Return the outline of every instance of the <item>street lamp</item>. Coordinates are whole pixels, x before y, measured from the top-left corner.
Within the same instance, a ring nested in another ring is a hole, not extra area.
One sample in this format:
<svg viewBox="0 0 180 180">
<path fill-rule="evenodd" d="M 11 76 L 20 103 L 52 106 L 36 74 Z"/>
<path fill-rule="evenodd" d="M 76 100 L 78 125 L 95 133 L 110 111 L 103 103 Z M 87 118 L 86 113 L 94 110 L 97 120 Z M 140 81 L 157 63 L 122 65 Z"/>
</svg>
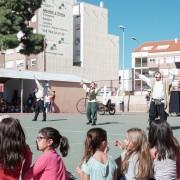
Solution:
<svg viewBox="0 0 180 180">
<path fill-rule="evenodd" d="M 122 42 L 123 40 L 122 47 L 122 68 L 123 72 L 122 77 L 122 90 L 124 95 L 124 34 L 126 27 L 122 25 L 121 25 L 118 27 L 122 30 L 123 34 L 123 37 Z"/>
<path fill-rule="evenodd" d="M 46 72 L 46 51 L 47 41 L 45 36 L 44 35 L 43 42 L 43 62 L 44 64 L 43 71 Z"/>
<path fill-rule="evenodd" d="M 141 69 L 139 70 L 141 70 L 140 73 L 141 75 L 142 73 L 142 50 L 140 48 L 140 50 L 141 56 L 140 54 L 141 58 L 140 56 L 141 65 Z M 136 38 L 134 37 L 130 38 L 135 41 L 136 41 L 137 44 L 140 45 L 140 41 Z M 142 93 L 142 79 L 141 81 L 141 95 Z M 134 83 L 134 90 L 135 88 L 135 81 Z M 135 69 L 134 68 L 134 73 L 135 74 Z M 134 75 L 134 80 L 135 78 L 135 76 L 136 75 Z"/>
</svg>

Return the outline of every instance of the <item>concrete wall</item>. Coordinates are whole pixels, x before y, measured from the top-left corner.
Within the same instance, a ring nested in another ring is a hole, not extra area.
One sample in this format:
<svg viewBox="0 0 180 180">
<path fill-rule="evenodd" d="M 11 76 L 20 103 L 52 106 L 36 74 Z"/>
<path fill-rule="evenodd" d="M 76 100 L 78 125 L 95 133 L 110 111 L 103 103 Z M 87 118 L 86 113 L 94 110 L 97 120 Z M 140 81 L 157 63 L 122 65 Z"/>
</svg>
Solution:
<svg viewBox="0 0 180 180">
<path fill-rule="evenodd" d="M 67 113 L 75 113 L 77 112 L 76 105 L 77 102 L 80 98 L 85 97 L 85 91 L 81 88 L 79 83 L 63 82 L 49 82 L 49 86 L 50 90 L 55 91 L 56 91 L 55 106 L 56 112 Z M 19 79 L 10 79 L 5 83 L 4 96 L 5 100 L 6 100 L 9 102 L 11 102 L 14 90 L 18 90 L 18 95 L 20 98 L 21 86 L 21 80 Z M 25 104 L 29 94 L 33 92 L 33 91 L 36 86 L 35 82 L 32 80 L 24 80 L 23 82 L 24 86 L 23 93 L 23 100 L 24 104 Z M 43 83 L 44 88 L 46 83 L 44 81 L 40 81 L 40 83 Z"/>
<path fill-rule="evenodd" d="M 79 83 L 75 83 L 59 82 L 51 82 L 50 85 L 51 85 L 50 88 L 51 90 L 55 90 L 56 91 L 55 106 L 56 112 L 67 113 L 77 113 L 76 104 L 79 99 L 83 97 L 85 97 L 85 91 L 80 87 Z"/>
<path fill-rule="evenodd" d="M 112 103 L 115 103 L 116 105 L 116 112 L 119 113 L 117 112 L 122 112 L 123 108 L 122 110 L 122 105 L 121 103 L 123 98 L 124 100 L 124 112 L 147 112 L 147 105 L 145 97 L 145 95 L 139 95 L 139 96 L 137 95 L 133 96 L 135 95 L 131 95 L 129 96 L 124 96 L 124 98 L 120 96 L 116 97 L 117 96 L 112 96 L 110 97 L 112 101 Z M 100 101 L 102 101 L 102 97 L 97 96 L 99 97 L 97 99 Z"/>
<path fill-rule="evenodd" d="M 107 9 L 96 6 L 90 5 L 91 4 L 82 3 L 81 6 L 81 36 L 82 46 L 81 51 L 83 52 L 82 56 L 83 64 L 83 68 L 85 71 L 84 77 L 87 79 L 98 81 L 99 80 L 109 80 L 118 79 L 118 68 L 119 46 L 119 37 L 108 34 L 108 13 Z"/>
</svg>

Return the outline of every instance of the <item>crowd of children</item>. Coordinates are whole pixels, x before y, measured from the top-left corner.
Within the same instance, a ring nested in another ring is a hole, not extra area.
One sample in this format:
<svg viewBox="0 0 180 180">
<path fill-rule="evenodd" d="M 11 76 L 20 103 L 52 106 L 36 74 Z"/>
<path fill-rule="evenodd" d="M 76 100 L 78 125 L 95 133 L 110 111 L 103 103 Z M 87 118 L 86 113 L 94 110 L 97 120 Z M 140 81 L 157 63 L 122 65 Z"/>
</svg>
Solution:
<svg viewBox="0 0 180 180">
<path fill-rule="evenodd" d="M 20 111 L 20 103 L 19 102 L 15 103 L 17 102 L 7 102 L 4 98 L 0 97 L 0 113 L 19 113 Z"/>
<path fill-rule="evenodd" d="M 0 113 L 18 113 L 22 110 L 20 108 L 20 104 L 21 104 L 19 99 L 16 101 L 9 101 L 5 100 L 1 95 L 0 97 Z M 54 113 L 55 111 L 55 98 L 56 96 L 55 91 L 49 92 L 51 91 L 48 91 L 44 98 L 44 106 L 46 110 L 46 112 L 50 112 Z M 36 99 L 35 93 L 33 92 L 32 94 L 31 92 L 23 105 L 23 112 L 27 113 L 31 113 L 35 111 Z"/>
<path fill-rule="evenodd" d="M 115 146 L 123 150 L 120 156 L 115 160 L 108 155 L 108 148 L 107 133 L 104 129 L 97 127 L 89 129 L 85 137 L 84 152 L 82 159 L 76 170 L 81 180 L 148 180 L 152 179 L 161 180 L 173 180 L 180 179 L 180 147 L 178 142 L 174 135 L 170 126 L 166 121 L 155 120 L 151 124 L 147 135 L 141 128 L 132 128 L 127 130 L 124 141 L 118 140 L 115 141 Z M 36 141 L 37 150 L 41 151 L 42 155 L 32 164 L 32 153 L 26 142 L 25 134 L 18 119 L 13 118 L 7 115 L 0 116 L 0 179 L 7 180 L 17 180 L 21 178 L 23 180 L 28 180 L 32 179 L 37 180 L 70 180 L 64 163 L 62 157 L 68 156 L 69 144 L 68 139 L 60 134 L 57 129 L 50 127 L 46 127 L 39 130 Z M 58 147 L 61 154 L 60 156 L 57 151 Z"/>
</svg>

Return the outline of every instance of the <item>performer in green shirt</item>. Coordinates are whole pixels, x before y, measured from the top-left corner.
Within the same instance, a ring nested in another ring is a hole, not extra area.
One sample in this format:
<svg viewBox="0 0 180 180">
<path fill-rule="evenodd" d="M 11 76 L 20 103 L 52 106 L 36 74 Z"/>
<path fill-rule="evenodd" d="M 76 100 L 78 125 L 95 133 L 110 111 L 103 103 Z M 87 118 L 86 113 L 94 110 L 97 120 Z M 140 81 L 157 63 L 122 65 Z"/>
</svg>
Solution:
<svg viewBox="0 0 180 180">
<path fill-rule="evenodd" d="M 91 82 L 90 86 L 88 88 L 87 85 L 85 83 L 81 82 L 81 84 L 84 90 L 86 91 L 88 99 L 87 114 L 87 116 L 88 122 L 85 124 L 90 125 L 88 124 L 95 125 L 96 125 L 97 117 L 97 108 L 96 97 L 98 93 L 99 89 L 99 88 L 96 87 L 96 83 L 95 82 Z"/>
</svg>

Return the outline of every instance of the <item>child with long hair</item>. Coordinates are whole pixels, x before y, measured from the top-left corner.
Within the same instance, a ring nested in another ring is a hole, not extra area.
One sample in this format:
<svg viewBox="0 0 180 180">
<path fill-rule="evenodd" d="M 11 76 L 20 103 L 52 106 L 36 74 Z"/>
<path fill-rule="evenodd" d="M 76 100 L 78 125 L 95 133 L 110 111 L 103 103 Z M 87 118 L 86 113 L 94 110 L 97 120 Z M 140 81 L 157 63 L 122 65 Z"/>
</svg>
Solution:
<svg viewBox="0 0 180 180">
<path fill-rule="evenodd" d="M 77 167 L 77 171 L 80 175 L 80 179 L 83 180 L 112 180 L 115 178 L 117 166 L 114 160 L 110 160 L 112 159 L 107 155 L 108 148 L 107 141 L 107 134 L 105 130 L 101 128 L 91 128 L 87 133 L 86 139 L 85 140 L 85 144 L 84 155 L 82 159 L 82 163 Z"/>
<path fill-rule="evenodd" d="M 26 141 L 25 134 L 20 123 L 18 119 L 13 118 L 7 115 L 3 115 L 5 116 L 0 116 L 0 179 L 3 180 L 18 180 L 21 176 L 21 172 L 23 173 L 27 170 L 31 163 L 32 155 L 28 145 L 27 146 Z"/>
<path fill-rule="evenodd" d="M 148 180 L 151 176 L 152 161 L 151 160 L 148 142 L 147 137 L 144 131 L 138 128 L 132 128 L 127 131 L 126 136 L 124 143 L 123 143 L 119 140 L 115 141 L 115 145 L 120 148 L 124 150 L 120 157 L 118 166 L 119 166 L 122 175 L 120 179 L 131 180 L 135 179 L 136 180 Z"/>
<path fill-rule="evenodd" d="M 177 168 L 179 164 L 175 165 L 180 155 L 180 148 L 178 142 L 174 136 L 170 126 L 167 122 L 159 120 L 157 120 L 152 122 L 149 131 L 148 137 L 151 150 L 151 155 L 153 159 L 154 178 L 158 180 L 166 180 L 166 179 L 170 180 L 174 180 L 178 178 L 180 178 L 178 174 L 178 170 L 176 173 L 176 168 Z"/>
<path fill-rule="evenodd" d="M 23 179 L 24 180 L 28 180 L 32 179 L 37 180 L 69 180 L 65 166 L 63 161 L 61 157 L 56 151 L 55 149 L 59 147 L 61 153 L 63 157 L 67 156 L 69 147 L 68 139 L 60 134 L 59 131 L 51 127 L 45 127 L 40 130 L 36 141 L 38 150 L 43 152 L 42 156 L 41 156 L 37 159 L 32 167 L 24 174 Z"/>
</svg>

